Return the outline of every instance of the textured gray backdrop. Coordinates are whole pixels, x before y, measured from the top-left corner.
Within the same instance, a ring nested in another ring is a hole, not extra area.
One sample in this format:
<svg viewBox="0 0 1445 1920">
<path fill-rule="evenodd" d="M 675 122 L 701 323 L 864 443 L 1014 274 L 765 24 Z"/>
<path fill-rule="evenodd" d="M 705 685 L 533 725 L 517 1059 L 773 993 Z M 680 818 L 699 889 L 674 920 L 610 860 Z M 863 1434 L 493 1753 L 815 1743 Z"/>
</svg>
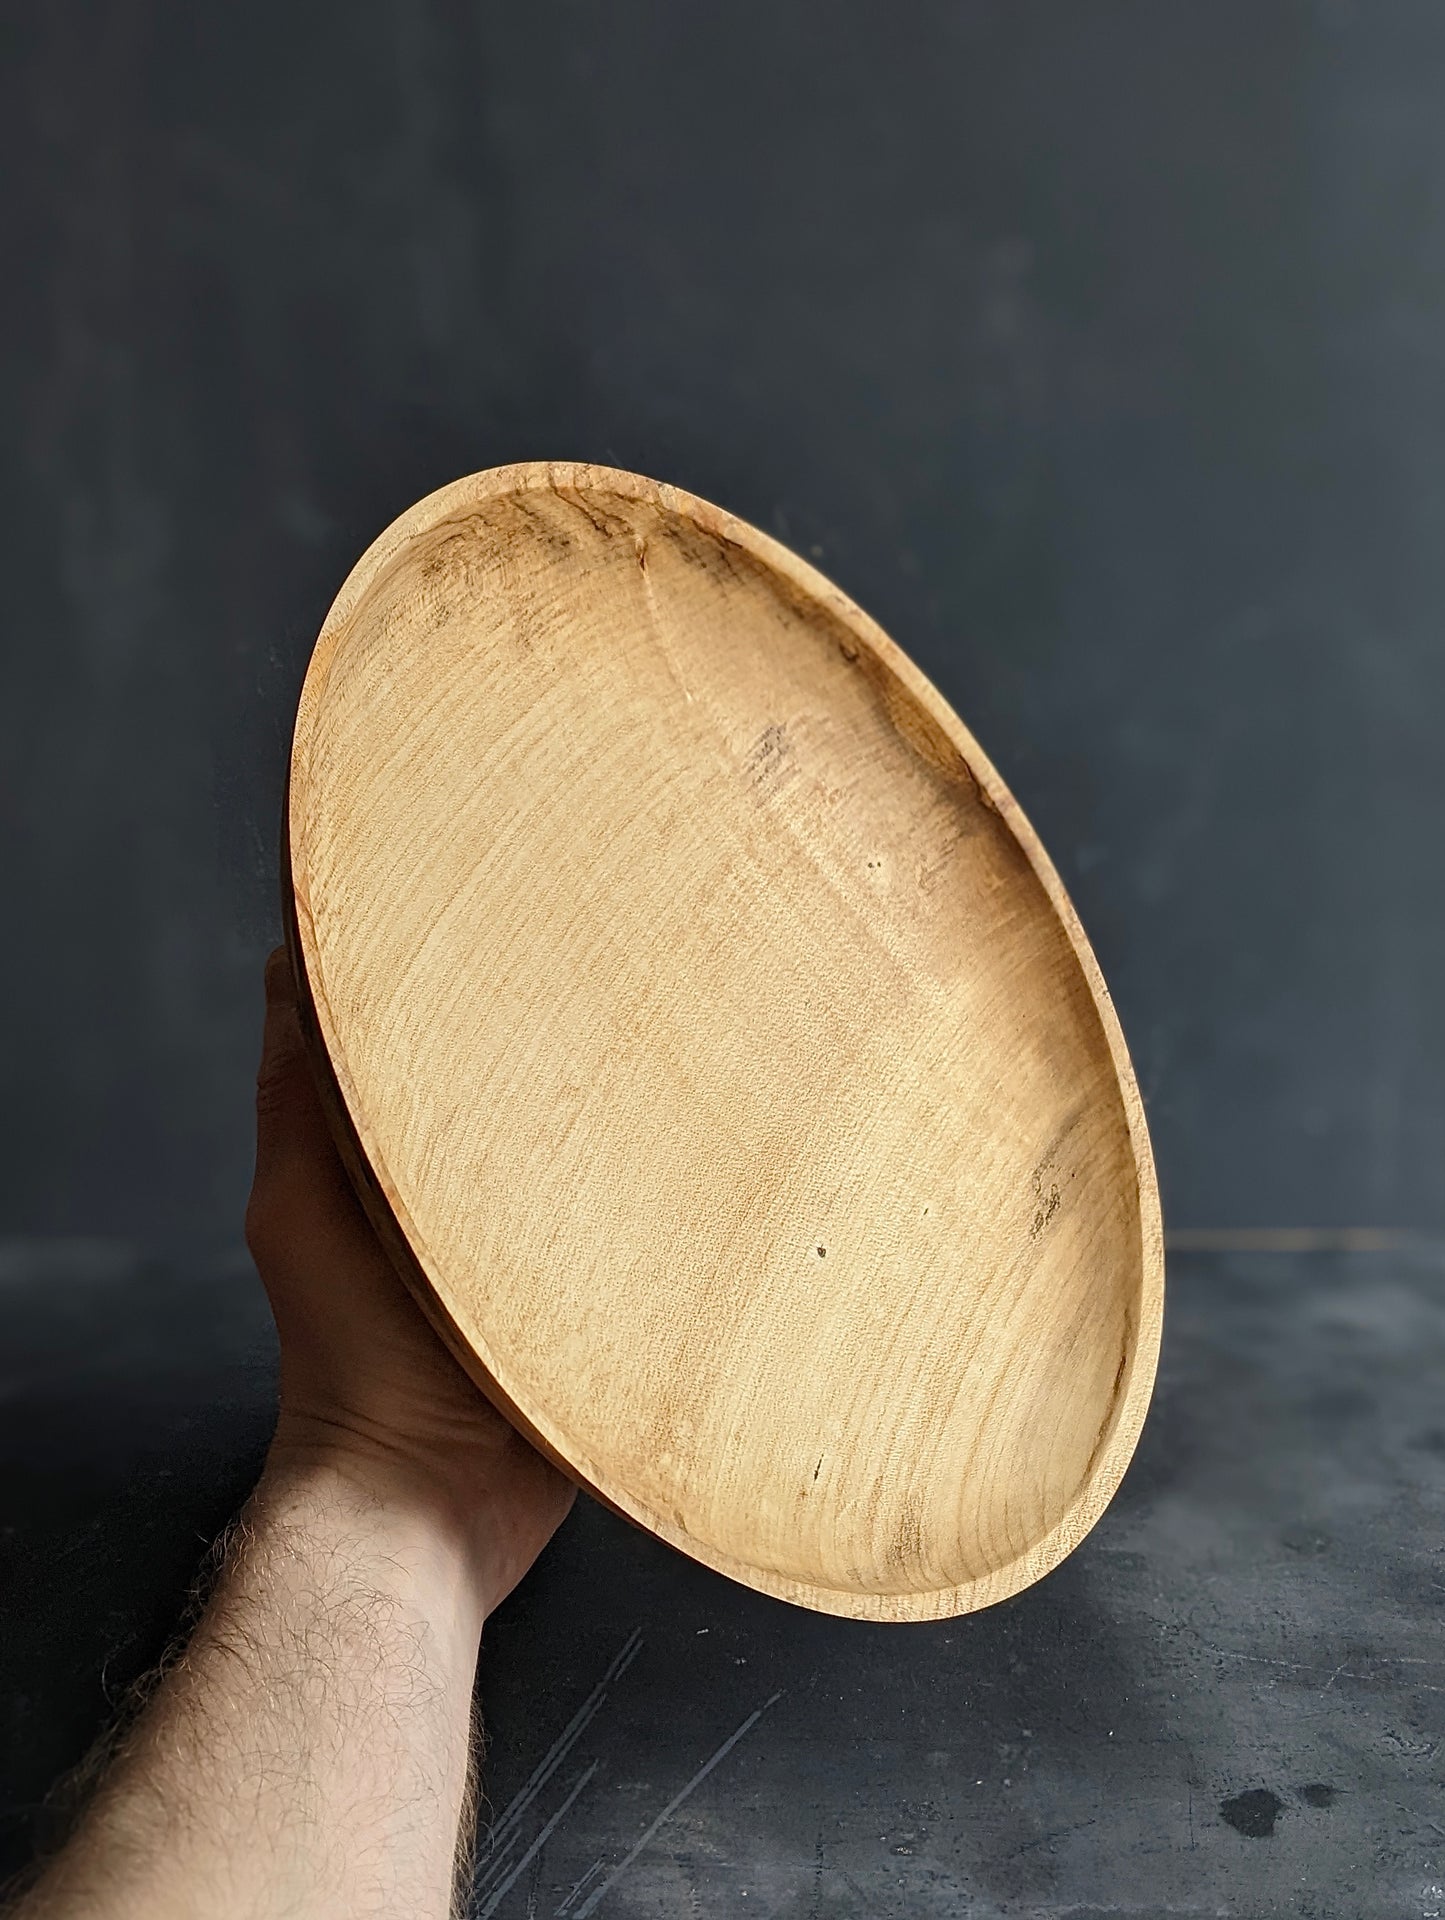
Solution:
<svg viewBox="0 0 1445 1920">
<path fill-rule="evenodd" d="M 643 469 L 712 497 L 814 554 L 931 671 L 1012 782 L 1067 877 L 1113 984 L 1150 1105 L 1169 1215 L 1176 1224 L 1445 1224 L 1445 755 L 1438 744 L 1445 703 L 1445 13 L 1432 4 L 1121 4 L 594 6 L 54 0 L 8 9 L 3 171 L 4 782 L 19 816 L 5 849 L 7 1035 L 0 1228 L 215 1240 L 232 1235 L 246 1177 L 257 965 L 276 928 L 273 842 L 289 718 L 312 636 L 353 558 L 400 508 L 457 473 L 519 457 L 587 457 Z"/>
</svg>

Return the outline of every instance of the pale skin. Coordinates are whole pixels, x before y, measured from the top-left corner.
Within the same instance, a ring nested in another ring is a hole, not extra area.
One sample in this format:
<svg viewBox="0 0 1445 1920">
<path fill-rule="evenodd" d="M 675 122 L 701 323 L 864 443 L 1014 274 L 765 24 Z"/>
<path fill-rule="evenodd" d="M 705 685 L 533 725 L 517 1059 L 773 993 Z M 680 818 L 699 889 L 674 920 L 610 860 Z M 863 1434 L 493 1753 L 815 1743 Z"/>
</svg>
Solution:
<svg viewBox="0 0 1445 1920">
<path fill-rule="evenodd" d="M 268 961 L 265 1034 L 257 1097 L 257 1162 L 245 1228 L 281 1337 L 280 1415 L 263 1474 L 233 1536 L 217 1586 L 191 1638 L 124 1739 L 71 1839 L 16 1909 L 12 1920 L 246 1920 L 444 1917 L 453 1911 L 459 1861 L 465 1861 L 472 1688 L 483 1622 L 530 1566 L 570 1507 L 572 1487 L 497 1415 L 431 1333 L 369 1227 L 333 1148 L 303 1052 L 290 967 L 280 951 Z"/>
</svg>

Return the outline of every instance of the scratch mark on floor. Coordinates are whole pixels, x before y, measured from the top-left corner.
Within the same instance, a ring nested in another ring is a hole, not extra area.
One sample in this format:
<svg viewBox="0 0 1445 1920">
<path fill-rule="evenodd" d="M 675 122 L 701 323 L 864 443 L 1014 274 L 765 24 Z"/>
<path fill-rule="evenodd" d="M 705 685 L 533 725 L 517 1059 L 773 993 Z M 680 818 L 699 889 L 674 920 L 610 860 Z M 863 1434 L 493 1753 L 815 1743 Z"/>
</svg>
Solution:
<svg viewBox="0 0 1445 1920">
<path fill-rule="evenodd" d="M 520 1830 L 515 1828 L 501 1845 L 490 1850 L 486 1858 L 485 1870 L 479 1864 L 474 1873 L 471 1898 L 480 1897 L 485 1880 L 493 1878 L 502 1870 L 507 1856 L 520 1838 Z"/>
<path fill-rule="evenodd" d="M 573 1886 L 555 1911 L 557 1916 L 565 1915 L 579 1893 L 592 1882 L 603 1869 L 605 1864 L 601 1858 L 593 1863 Z"/>
<path fill-rule="evenodd" d="M 1326 1674 L 1329 1678 L 1325 1691 L 1340 1677 L 1374 1683 L 1379 1675 L 1357 1672 L 1341 1665 L 1332 1669 L 1317 1663 L 1294 1662 L 1266 1656 L 1253 1655 L 1221 1648 L 1199 1640 L 1201 1650 L 1223 1659 L 1263 1665 L 1290 1672 Z M 1438 1667 L 1438 1661 L 1412 1657 L 1374 1656 L 1374 1664 L 1379 1667 L 1422 1665 L 1429 1667 Z M 1425 1682 L 1413 1682 L 1418 1691 L 1445 1692 L 1445 1688 Z"/>
<path fill-rule="evenodd" d="M 641 1631 L 634 1629 L 598 1683 L 491 1829 L 487 1856 L 479 1862 L 472 1884 L 473 1900 L 481 1897 L 502 1866 L 503 1857 L 515 1842 L 520 1821 L 539 1792 L 545 1786 L 605 1702 L 609 1691 L 630 1665 L 643 1645 Z"/>
<path fill-rule="evenodd" d="M 600 1762 L 594 1761 L 578 1778 L 564 1800 L 545 1825 L 516 1865 L 494 1890 L 478 1911 L 477 1920 L 490 1920 L 504 1898 L 542 1849 L 553 1832 L 597 1771 Z"/>
<path fill-rule="evenodd" d="M 774 1693 L 740 1725 L 665 1806 L 645 1830 L 639 1839 L 600 1885 L 593 1891 L 576 1911 L 575 1920 L 587 1920 L 617 1881 L 645 1849 L 660 1829 L 782 1695 L 782 1690 Z"/>
</svg>

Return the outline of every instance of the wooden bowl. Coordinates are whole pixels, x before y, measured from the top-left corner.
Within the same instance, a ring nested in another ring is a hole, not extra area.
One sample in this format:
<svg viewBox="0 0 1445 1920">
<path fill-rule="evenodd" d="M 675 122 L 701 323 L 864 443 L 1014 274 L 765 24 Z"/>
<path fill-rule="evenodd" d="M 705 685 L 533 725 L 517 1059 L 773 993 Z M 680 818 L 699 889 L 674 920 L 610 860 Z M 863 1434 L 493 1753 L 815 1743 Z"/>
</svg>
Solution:
<svg viewBox="0 0 1445 1920">
<path fill-rule="evenodd" d="M 1076 1545 L 1112 1496 L 1136 1442 L 1155 1373 L 1163 1290 L 1159 1208 L 1141 1103 L 1104 982 L 1058 877 L 1005 785 L 937 691 L 875 624 L 815 570 L 758 530 L 679 490 L 602 467 L 530 464 L 469 476 L 419 502 L 375 542 L 346 581 L 320 635 L 300 699 L 288 796 L 293 934 L 340 1135 L 362 1194 L 431 1320 L 489 1397 L 551 1457 L 613 1508 L 710 1566 L 771 1595 L 874 1621 L 937 1618 L 989 1605 L 1042 1576 Z"/>
</svg>

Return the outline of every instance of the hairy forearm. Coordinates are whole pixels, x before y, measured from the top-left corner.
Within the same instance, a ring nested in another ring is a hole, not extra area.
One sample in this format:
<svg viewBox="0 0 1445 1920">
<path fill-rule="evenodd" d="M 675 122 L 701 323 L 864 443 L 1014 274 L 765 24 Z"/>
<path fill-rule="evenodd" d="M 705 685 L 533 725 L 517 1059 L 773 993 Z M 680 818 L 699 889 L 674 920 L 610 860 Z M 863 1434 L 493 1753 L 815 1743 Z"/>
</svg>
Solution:
<svg viewBox="0 0 1445 1920">
<path fill-rule="evenodd" d="M 234 1536 L 217 1589 L 196 1631 L 127 1738 L 68 1847 L 19 1910 L 26 1920 L 171 1920 L 203 1913 L 228 1916 L 444 1916 L 450 1909 L 457 1826 L 467 1779 L 472 1684 L 485 1592 L 475 1550 L 441 1503 L 405 1476 L 368 1462 L 337 1462 L 316 1449 L 277 1450 Z"/>
<path fill-rule="evenodd" d="M 511 1592 L 569 1509 L 572 1488 L 497 1414 L 436 1340 L 368 1222 L 338 1156 L 308 1068 L 291 967 L 280 950 L 268 961 L 266 1028 L 257 1091 L 257 1160 L 246 1234 L 275 1315 L 280 1345 L 280 1420 L 261 1483 L 236 1532 L 200 1623 L 112 1754 L 81 1822 L 14 1915 L 14 1920 L 398 1920 L 442 1920 L 451 1906 L 459 1820 L 468 1782 L 472 1689 L 483 1616 Z"/>
</svg>

